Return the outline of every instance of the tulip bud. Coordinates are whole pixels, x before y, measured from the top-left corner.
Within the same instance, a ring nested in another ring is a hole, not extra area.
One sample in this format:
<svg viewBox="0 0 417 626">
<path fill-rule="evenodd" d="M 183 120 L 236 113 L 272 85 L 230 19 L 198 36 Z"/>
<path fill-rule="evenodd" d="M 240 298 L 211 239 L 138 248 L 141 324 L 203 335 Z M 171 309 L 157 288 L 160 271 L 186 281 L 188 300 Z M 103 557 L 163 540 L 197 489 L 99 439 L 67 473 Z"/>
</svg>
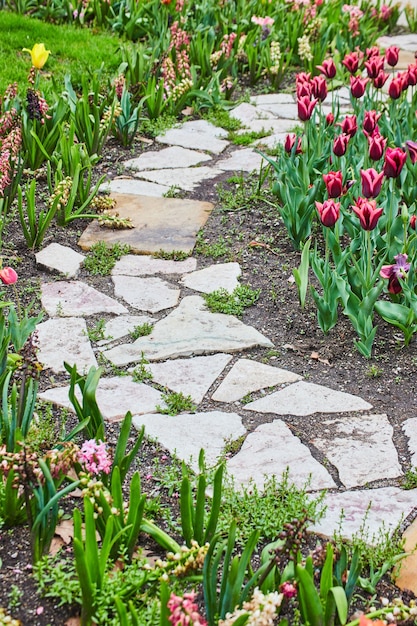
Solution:
<svg viewBox="0 0 417 626">
<path fill-rule="evenodd" d="M 333 151 L 336 156 L 343 156 L 346 152 L 347 146 L 351 135 L 341 134 L 334 139 L 333 147 Z"/>
<path fill-rule="evenodd" d="M 6 267 L 0 270 L 0 279 L 3 284 L 10 285 L 16 283 L 18 279 L 18 276 L 15 270 L 10 267 Z"/>
<path fill-rule="evenodd" d="M 336 198 L 341 196 L 343 192 L 342 172 L 340 171 L 335 172 L 331 170 L 328 174 L 323 174 L 323 179 L 326 186 L 327 192 L 330 198 Z"/>
<path fill-rule="evenodd" d="M 338 219 L 340 214 L 340 203 L 335 202 L 331 199 L 326 201 L 323 203 L 315 202 L 316 207 L 319 214 L 320 219 L 323 225 L 327 227 L 333 227 Z"/>
<path fill-rule="evenodd" d="M 399 59 L 399 55 L 400 49 L 396 46 L 391 46 L 386 50 L 385 55 L 385 59 L 388 64 L 392 67 L 395 67 L 397 64 Z"/>
</svg>

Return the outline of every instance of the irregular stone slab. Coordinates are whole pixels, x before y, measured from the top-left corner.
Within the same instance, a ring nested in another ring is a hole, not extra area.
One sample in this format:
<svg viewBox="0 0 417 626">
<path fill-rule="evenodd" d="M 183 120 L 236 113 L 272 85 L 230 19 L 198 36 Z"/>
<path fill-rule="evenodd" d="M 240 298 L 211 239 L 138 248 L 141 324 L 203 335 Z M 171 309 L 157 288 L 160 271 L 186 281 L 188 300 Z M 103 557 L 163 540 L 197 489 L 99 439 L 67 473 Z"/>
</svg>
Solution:
<svg viewBox="0 0 417 626">
<path fill-rule="evenodd" d="M 203 162 L 212 160 L 210 156 L 202 152 L 186 149 L 179 146 L 171 146 L 167 148 L 159 151 L 149 151 L 142 154 L 137 158 L 123 162 L 125 167 L 138 171 L 160 169 L 183 168 L 189 168 Z"/>
<path fill-rule="evenodd" d="M 208 180 L 221 174 L 222 170 L 216 167 L 212 167 L 202 166 L 203 167 L 167 169 L 144 171 L 136 175 L 150 181 L 159 181 L 164 185 L 170 187 L 175 187 L 187 191 L 191 191 L 201 184 L 204 180 Z"/>
<path fill-rule="evenodd" d="M 262 156 L 249 147 L 245 149 L 237 150 L 228 158 L 217 162 L 217 167 L 222 170 L 239 172 L 242 171 L 247 172 L 258 171 L 262 164 L 263 160 Z"/>
<path fill-rule="evenodd" d="M 134 416 L 132 421 L 138 430 L 144 425 L 146 435 L 152 438 L 156 438 L 161 444 L 180 459 L 190 464 L 193 469 L 198 471 L 198 459 L 200 450 L 204 448 L 206 461 L 209 466 L 215 465 L 222 453 L 226 442 L 235 440 L 246 433 L 240 416 L 235 413 L 228 413 L 216 411 L 206 413 L 180 414 L 175 416 L 155 415 Z"/>
<path fill-rule="evenodd" d="M 82 264 L 85 258 L 85 256 L 66 246 L 56 243 L 52 243 L 37 253 L 35 255 L 37 265 L 45 268 L 49 270 L 54 270 L 63 274 L 68 278 L 73 278 L 77 275 Z"/>
<path fill-rule="evenodd" d="M 162 250 L 166 252 L 181 251 L 191 254 L 196 242 L 196 235 L 206 222 L 213 208 L 213 203 L 174 198 L 158 198 L 143 196 L 112 194 L 116 201 L 116 210 L 122 218 L 131 218 L 134 229 L 121 230 L 103 229 L 93 220 L 84 232 L 79 241 L 81 248 L 89 250 L 96 241 L 103 241 L 110 245 L 118 242 L 130 245 L 132 252 L 141 254 L 145 253 L 150 254 Z"/>
<path fill-rule="evenodd" d="M 125 255 L 116 263 L 112 271 L 112 275 L 139 276 L 161 274 L 182 274 L 195 271 L 197 264 L 197 259 L 190 257 L 181 261 L 166 260 L 144 255 Z"/>
<path fill-rule="evenodd" d="M 253 96 L 250 101 L 252 105 L 253 104 L 261 107 L 266 105 L 275 104 L 288 104 L 295 103 L 294 97 L 290 94 L 284 93 L 271 93 L 269 94 L 262 94 Z"/>
<path fill-rule="evenodd" d="M 370 404 L 358 397 L 347 393 L 333 390 L 326 387 L 311 383 L 300 381 L 289 386 L 284 389 L 248 404 L 244 408 L 248 410 L 253 410 L 264 413 L 274 413 L 278 415 L 291 415 L 304 416 L 316 413 L 341 413 L 351 411 L 360 411 L 372 408 Z"/>
<path fill-rule="evenodd" d="M 400 566 L 399 575 L 394 579 L 396 586 L 403 590 L 410 590 L 415 594 L 417 594 L 417 580 L 416 576 L 417 566 L 417 554 L 415 550 L 417 543 L 417 519 L 415 519 L 402 535 L 402 539 L 404 540 L 404 552 L 409 552 L 410 554 L 400 561 Z"/>
<path fill-rule="evenodd" d="M 321 451 L 338 470 L 341 482 L 348 488 L 365 485 L 379 479 L 397 478 L 403 474 L 398 458 L 397 452 L 392 440 L 393 429 L 386 415 L 360 415 L 338 420 L 327 420 L 322 423 L 328 433 L 313 439 L 312 443 Z M 380 463 L 383 457 L 385 463 Z"/>
<path fill-rule="evenodd" d="M 143 351 L 148 360 L 152 361 L 218 352 L 233 352 L 256 346 L 273 347 L 272 343 L 255 329 L 245 324 L 233 316 L 208 312 L 203 299 L 199 296 L 189 296 L 182 299 L 178 307 L 164 318 L 156 323 L 152 332 L 149 336 L 140 338 L 132 344 L 121 345 L 104 352 L 104 356 L 117 365 L 124 365 L 139 361 Z"/>
<path fill-rule="evenodd" d="M 121 304 L 114 299 L 104 294 L 84 283 L 80 281 L 59 281 L 50 283 L 42 283 L 41 288 L 41 297 L 42 305 L 47 312 L 52 317 L 75 317 L 88 316 L 102 313 L 117 314 L 128 313 L 128 310 Z"/>
<path fill-rule="evenodd" d="M 105 193 L 113 193 L 137 195 L 143 196 L 162 197 L 169 191 L 169 186 L 167 186 L 134 178 L 122 177 L 124 178 L 115 178 L 110 181 L 104 183 L 100 186 L 99 191 Z"/>
<path fill-rule="evenodd" d="M 278 119 L 272 116 L 270 119 L 255 119 L 250 122 L 250 131 L 257 132 L 261 132 L 263 131 L 275 134 L 282 133 L 286 133 L 293 132 L 295 126 L 299 124 L 299 122 L 295 120 L 289 120 L 284 118 Z M 243 134 L 248 132 L 246 128 L 237 130 L 237 134 Z"/>
<path fill-rule="evenodd" d="M 266 112 L 273 115 L 278 118 L 281 118 L 293 120 L 298 120 L 298 107 L 294 101 L 290 103 L 268 103 L 260 105 L 259 104 L 257 108 L 261 111 Z"/>
<path fill-rule="evenodd" d="M 152 373 L 153 377 L 153 381 L 176 392 L 181 392 L 186 396 L 190 395 L 195 403 L 199 404 L 203 399 L 208 390 L 232 358 L 230 355 L 220 353 L 216 355 L 195 357 L 188 359 L 182 359 L 170 360 L 163 363 L 151 363 L 147 367 Z"/>
<path fill-rule="evenodd" d="M 130 376 L 117 376 L 109 378 L 101 378 L 97 388 L 96 399 L 104 418 L 110 421 L 117 421 L 123 419 L 125 415 L 128 411 L 138 414 L 155 412 L 157 405 L 165 406 L 163 401 L 161 392 L 146 384 L 134 382 Z M 69 386 L 52 388 L 38 395 L 40 398 L 58 405 L 72 409 L 72 406 L 68 398 Z M 80 399 L 81 395 L 78 391 L 78 396 Z"/>
<path fill-rule="evenodd" d="M 134 331 L 135 327 L 146 323 L 154 325 L 155 319 L 145 315 L 134 316 L 136 315 L 121 315 L 110 320 L 105 324 L 103 333 L 108 338 L 97 341 L 97 346 L 106 345 L 123 337 Z"/>
<path fill-rule="evenodd" d="M 275 118 L 272 114 L 257 107 L 251 104 L 247 103 L 242 103 L 230 111 L 230 115 L 232 118 L 237 119 L 245 125 L 252 128 L 252 122 L 260 119 L 265 120 Z"/>
<path fill-rule="evenodd" d="M 248 485 L 251 479 L 257 487 L 262 488 L 266 479 L 273 475 L 280 479 L 285 472 L 289 469 L 289 481 L 302 489 L 309 481 L 308 489 L 313 491 L 336 486 L 331 476 L 321 464 L 313 458 L 309 450 L 291 431 L 280 419 L 271 423 L 263 424 L 247 436 L 240 451 L 226 463 L 227 470 L 234 477 L 236 486 L 241 485 Z"/>
<path fill-rule="evenodd" d="M 249 393 L 268 387 L 286 383 L 294 382 L 301 379 L 301 376 L 289 371 L 261 363 L 248 359 L 239 359 L 235 364 L 212 396 L 212 400 L 223 402 L 234 402 L 240 399 Z"/>
<path fill-rule="evenodd" d="M 414 509 L 417 495 L 417 489 L 409 490 L 404 490 L 394 487 L 386 487 L 378 489 L 358 490 L 340 493 L 328 493 L 323 502 L 327 510 L 322 520 L 310 527 L 311 530 L 329 537 L 333 537 L 335 532 L 340 533 L 345 539 L 352 539 L 354 535 L 364 536 L 361 529 L 365 526 L 365 536 L 368 543 L 372 545 L 378 541 L 381 532 L 393 531 L 403 519 L 407 517 Z"/>
<path fill-rule="evenodd" d="M 405 434 L 409 438 L 408 447 L 411 456 L 410 461 L 412 466 L 417 466 L 417 418 L 410 418 L 403 423 L 402 428 Z"/>
<path fill-rule="evenodd" d="M 390 37 L 386 36 L 380 37 L 377 41 L 378 45 L 385 49 L 392 45 L 396 45 L 403 50 L 407 50 L 413 53 L 417 48 L 417 34 L 410 33 L 402 35 L 395 35 L 395 37 Z"/>
<path fill-rule="evenodd" d="M 206 151 L 217 154 L 221 153 L 227 146 L 228 142 L 223 139 L 228 136 L 228 132 L 204 120 L 187 121 L 180 127 L 170 129 L 163 134 L 156 137 L 156 141 L 160 143 L 181 146 L 185 148 L 197 149 Z"/>
<path fill-rule="evenodd" d="M 208 293 L 220 289 L 224 289 L 231 294 L 239 284 L 238 278 L 241 274 L 241 269 L 238 263 L 230 262 L 232 263 L 221 263 L 204 268 L 188 274 L 180 280 L 188 288 L 204 293 Z"/>
<path fill-rule="evenodd" d="M 152 313 L 156 313 L 162 310 L 176 306 L 178 302 L 180 294 L 180 290 L 169 283 L 157 277 L 147 277 L 147 278 L 128 276 L 116 275 L 111 277 L 114 284 L 116 296 L 122 298 L 135 308 Z"/>
<path fill-rule="evenodd" d="M 37 334 L 39 346 L 38 355 L 38 359 L 46 369 L 51 369 L 54 373 L 65 372 L 64 361 L 72 365 L 76 364 L 78 371 L 82 373 L 88 371 L 91 366 L 97 366 L 96 359 L 87 335 L 87 328 L 84 318 L 68 318 L 50 319 L 37 325 Z"/>
<path fill-rule="evenodd" d="M 262 151 L 262 147 L 264 146 L 271 149 L 275 148 L 278 144 L 282 144 L 285 142 L 288 132 L 273 134 L 258 140 L 255 145 L 259 147 Z"/>
</svg>

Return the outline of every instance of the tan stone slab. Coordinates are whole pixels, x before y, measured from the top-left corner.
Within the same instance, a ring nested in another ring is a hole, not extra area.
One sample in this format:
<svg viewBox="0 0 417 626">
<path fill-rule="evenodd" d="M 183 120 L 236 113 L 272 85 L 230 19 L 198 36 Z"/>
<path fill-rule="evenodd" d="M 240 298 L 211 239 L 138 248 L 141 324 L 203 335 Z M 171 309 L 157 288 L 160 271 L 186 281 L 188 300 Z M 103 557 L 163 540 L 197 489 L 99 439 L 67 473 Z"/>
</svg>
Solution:
<svg viewBox="0 0 417 626">
<path fill-rule="evenodd" d="M 417 594 L 417 518 L 412 523 L 406 530 L 403 535 L 405 552 L 410 552 L 412 553 L 401 561 L 399 567 L 399 573 L 395 580 L 395 584 L 402 590 L 409 590 L 416 594 Z"/>
<path fill-rule="evenodd" d="M 151 254 L 162 249 L 167 252 L 178 251 L 190 253 L 195 245 L 197 232 L 204 226 L 213 208 L 213 203 L 174 198 L 160 198 L 154 197 L 114 193 L 110 195 L 117 201 L 116 210 L 121 218 L 130 218 L 134 226 L 132 229 L 114 230 L 100 227 L 96 221 L 91 222 L 82 235 L 78 243 L 82 249 L 89 250 L 93 244 L 102 240 L 110 246 L 117 242 L 130 245 L 132 253 L 143 254 Z"/>
</svg>

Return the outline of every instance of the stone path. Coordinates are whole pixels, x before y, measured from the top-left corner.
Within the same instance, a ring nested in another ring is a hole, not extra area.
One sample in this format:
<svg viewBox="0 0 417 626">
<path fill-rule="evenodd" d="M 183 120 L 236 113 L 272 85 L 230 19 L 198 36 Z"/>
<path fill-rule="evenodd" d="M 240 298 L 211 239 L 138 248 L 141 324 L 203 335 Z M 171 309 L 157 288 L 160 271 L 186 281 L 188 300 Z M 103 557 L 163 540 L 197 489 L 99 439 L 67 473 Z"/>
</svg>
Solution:
<svg viewBox="0 0 417 626">
<path fill-rule="evenodd" d="M 119 214 L 131 217 L 136 228 L 124 231 L 101 230 L 94 221 L 81 236 L 80 247 L 87 250 L 96 240 L 128 242 L 141 256 L 127 254 L 115 266 L 104 295 L 76 278 L 84 256 L 54 243 L 37 254 L 38 264 L 61 274 L 61 279 L 42 284 L 42 304 L 50 319 L 39 325 L 40 360 L 55 373 L 64 372 L 63 362 L 76 363 L 80 371 L 96 365 L 99 352 L 115 366 L 129 366 L 129 376 L 102 378 L 96 396 L 107 420 L 119 420 L 131 409 L 137 429 L 144 425 L 149 436 L 195 467 L 201 446 L 205 448 L 207 461 L 215 463 L 227 444 L 242 437 L 244 441 L 238 453 L 228 456 L 227 467 L 238 485 L 246 485 L 251 480 L 262 487 L 265 477 L 282 475 L 288 467 L 290 479 L 299 486 L 307 485 L 312 494 L 326 488 L 327 515 L 314 529 L 331 536 L 343 517 L 342 532 L 346 537 L 357 533 L 364 523 L 371 536 L 381 529 L 390 530 L 413 512 L 417 501 L 417 489 L 408 492 L 391 485 L 404 474 L 392 437 L 393 432 L 387 416 L 359 397 L 305 381 L 297 374 L 251 358 L 250 348 L 261 347 L 266 352 L 274 347 L 268 337 L 234 317 L 209 312 L 201 295 L 222 287 L 230 292 L 239 284 L 240 268 L 236 263 L 219 264 L 200 270 L 194 257 L 179 262 L 155 259 L 149 254 L 161 249 L 192 251 L 198 230 L 203 226 L 211 210 L 210 203 L 163 197 L 172 185 L 186 192 L 224 172 L 249 172 L 260 169 L 262 159 L 253 147 L 235 150 L 228 156 L 221 155 L 229 145 L 226 132 L 205 121 L 187 122 L 156 138 L 156 148 L 124 163 L 125 173 L 106 184 L 117 200 Z M 272 133 L 261 142 L 270 146 L 280 143 L 298 122 L 295 100 L 289 94 L 267 94 L 236 107 L 231 113 L 251 130 L 268 130 Z M 175 417 L 158 414 L 156 407 L 163 404 L 161 392 L 151 383 L 191 396 L 197 407 L 196 413 L 183 413 Z M 93 348 L 86 334 L 86 319 L 93 315 L 106 319 L 105 338 Z M 417 417 L 407 421 L 404 427 L 413 464 L 417 462 Z M 68 386 L 54 387 L 40 394 L 43 399 L 68 407 Z M 152 324 L 152 333 L 133 341 L 128 334 L 145 322 Z M 144 361 L 152 379 L 139 383 L 133 380 L 134 371 Z M 307 422 L 315 436 L 305 445 L 298 436 Z M 346 90 L 339 90 L 339 105 L 348 111 L 349 103 Z M 199 410 L 206 399 L 216 402 L 217 410 Z M 417 49 L 417 37 L 409 38 L 403 47 Z M 256 414 L 261 425 L 251 429 L 252 413 Z M 298 430 L 286 420 L 297 417 Z M 389 43 L 402 45 L 402 40 L 389 39 Z M 248 402 L 254 393 L 261 397 Z"/>
</svg>

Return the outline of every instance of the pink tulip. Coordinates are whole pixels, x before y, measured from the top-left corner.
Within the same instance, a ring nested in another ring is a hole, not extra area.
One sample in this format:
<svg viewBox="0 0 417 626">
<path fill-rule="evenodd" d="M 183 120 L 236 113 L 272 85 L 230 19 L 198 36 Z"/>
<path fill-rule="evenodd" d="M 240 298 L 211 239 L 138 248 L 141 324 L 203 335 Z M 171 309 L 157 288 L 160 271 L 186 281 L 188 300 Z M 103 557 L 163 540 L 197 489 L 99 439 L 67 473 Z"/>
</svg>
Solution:
<svg viewBox="0 0 417 626">
<path fill-rule="evenodd" d="M 1 280 L 3 284 L 10 285 L 16 283 L 18 279 L 18 276 L 16 272 L 13 268 L 9 267 L 6 267 L 0 270 L 0 280 Z"/>
<path fill-rule="evenodd" d="M 367 200 L 363 198 L 358 198 L 357 204 L 352 206 L 352 209 L 357 216 L 359 217 L 362 228 L 369 231 L 375 228 L 379 219 L 383 212 L 383 208 L 376 208 L 376 200 Z"/>
<path fill-rule="evenodd" d="M 329 199 L 322 203 L 316 201 L 315 204 L 321 221 L 324 226 L 329 227 L 333 227 L 338 219 L 340 214 L 340 203 L 336 202 L 332 199 Z"/>
<path fill-rule="evenodd" d="M 378 173 L 375 169 L 371 168 L 364 170 L 360 170 L 361 179 L 362 183 L 362 193 L 365 198 L 376 198 L 381 190 L 384 174 L 383 172 Z"/>
</svg>

